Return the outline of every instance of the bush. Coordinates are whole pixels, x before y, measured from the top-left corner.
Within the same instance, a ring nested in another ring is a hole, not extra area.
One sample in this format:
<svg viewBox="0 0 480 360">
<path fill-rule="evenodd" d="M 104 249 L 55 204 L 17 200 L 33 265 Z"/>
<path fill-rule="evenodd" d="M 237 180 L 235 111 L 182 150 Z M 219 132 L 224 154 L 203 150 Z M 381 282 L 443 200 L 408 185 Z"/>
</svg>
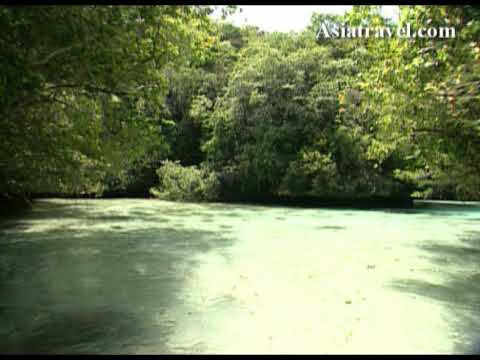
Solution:
<svg viewBox="0 0 480 360">
<path fill-rule="evenodd" d="M 150 189 L 150 193 L 154 196 L 162 199 L 176 201 L 212 201 L 218 199 L 218 194 L 219 182 L 216 173 L 210 171 L 204 166 L 199 167 L 195 166 L 184 167 L 177 161 L 172 161 L 166 160 L 156 172 L 159 178 L 159 186 Z"/>
</svg>

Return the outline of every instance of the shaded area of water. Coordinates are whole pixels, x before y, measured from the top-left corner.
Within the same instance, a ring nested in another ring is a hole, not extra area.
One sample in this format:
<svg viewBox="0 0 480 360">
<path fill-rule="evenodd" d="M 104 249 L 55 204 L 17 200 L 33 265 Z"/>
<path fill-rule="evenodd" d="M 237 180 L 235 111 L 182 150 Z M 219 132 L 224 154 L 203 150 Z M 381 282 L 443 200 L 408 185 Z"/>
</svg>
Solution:
<svg viewBox="0 0 480 360">
<path fill-rule="evenodd" d="M 443 278 L 441 282 L 427 279 L 409 278 L 396 279 L 391 283 L 394 289 L 426 298 L 434 302 L 442 304 L 445 309 L 444 315 L 451 326 L 450 336 L 448 340 L 452 342 L 453 352 L 458 353 L 468 353 L 473 350 L 480 354 L 480 332 L 479 328 L 480 306 L 480 230 L 476 231 L 466 231 L 463 236 L 459 236 L 459 241 L 453 244 L 442 244 L 440 240 L 417 246 L 423 256 L 427 257 L 433 266 L 437 266 L 443 270 Z"/>
<path fill-rule="evenodd" d="M 211 204 L 182 204 L 160 201 L 119 199 L 115 200 L 43 200 L 38 202 L 31 213 L 19 219 L 3 220 L 0 225 L 0 353 L 417 353 L 455 353 L 467 351 L 479 337 L 480 282 L 480 207 L 423 204 L 411 210 L 300 209 L 281 207 Z"/>
</svg>

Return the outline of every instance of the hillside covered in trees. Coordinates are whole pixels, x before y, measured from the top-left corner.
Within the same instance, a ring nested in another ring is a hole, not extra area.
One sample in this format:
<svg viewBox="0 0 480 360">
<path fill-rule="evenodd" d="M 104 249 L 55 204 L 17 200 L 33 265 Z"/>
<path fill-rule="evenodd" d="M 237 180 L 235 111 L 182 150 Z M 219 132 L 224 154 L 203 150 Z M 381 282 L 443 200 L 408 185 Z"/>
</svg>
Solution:
<svg viewBox="0 0 480 360">
<path fill-rule="evenodd" d="M 480 200 L 480 10 L 472 6 L 402 6 L 398 25 L 382 17 L 377 6 L 357 6 L 344 16 L 314 14 L 308 27 L 300 33 L 265 33 L 252 26 L 238 27 L 228 22 L 228 15 L 235 7 L 224 8 L 226 20 L 213 20 L 208 6 L 44 6 L 26 7 L 4 6 L 0 7 L 0 122 L 0 195 L 4 198 L 31 198 L 41 195 L 96 196 L 153 196 L 171 200 L 204 201 L 255 200 L 278 197 L 358 199 L 372 197 Z M 454 25 L 457 35 L 451 39 L 399 38 L 317 39 L 319 26 L 325 22 L 398 26 L 409 23 L 416 27 Z"/>
</svg>

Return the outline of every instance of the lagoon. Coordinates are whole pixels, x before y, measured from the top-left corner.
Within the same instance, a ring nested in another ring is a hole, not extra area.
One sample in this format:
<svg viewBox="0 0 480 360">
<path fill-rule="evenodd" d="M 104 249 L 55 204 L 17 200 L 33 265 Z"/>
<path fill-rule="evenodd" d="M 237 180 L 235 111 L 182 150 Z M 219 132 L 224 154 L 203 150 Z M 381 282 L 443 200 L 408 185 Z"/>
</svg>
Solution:
<svg viewBox="0 0 480 360">
<path fill-rule="evenodd" d="M 313 209 L 273 206 L 177 203 L 147 199 L 80 200 L 46 199 L 36 201 L 32 211 L 20 217 L 3 220 L 0 225 L 0 353 L 75 353 L 156 354 L 160 353 L 273 354 L 364 354 L 465 353 L 480 337 L 480 204 L 416 202 L 414 209 L 353 210 L 349 209 Z"/>
</svg>

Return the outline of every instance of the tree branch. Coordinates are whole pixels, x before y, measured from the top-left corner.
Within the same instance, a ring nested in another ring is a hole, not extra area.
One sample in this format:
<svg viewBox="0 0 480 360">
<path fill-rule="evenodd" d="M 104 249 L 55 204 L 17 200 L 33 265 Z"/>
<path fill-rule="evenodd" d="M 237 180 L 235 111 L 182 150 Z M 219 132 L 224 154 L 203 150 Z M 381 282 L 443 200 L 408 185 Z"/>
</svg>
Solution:
<svg viewBox="0 0 480 360">
<path fill-rule="evenodd" d="M 67 51 L 71 50 L 74 46 L 69 46 L 65 48 L 61 48 L 54 51 L 48 55 L 41 61 L 36 63 L 35 63 L 30 64 L 34 67 L 38 67 L 46 65 L 52 58 Z"/>
</svg>

